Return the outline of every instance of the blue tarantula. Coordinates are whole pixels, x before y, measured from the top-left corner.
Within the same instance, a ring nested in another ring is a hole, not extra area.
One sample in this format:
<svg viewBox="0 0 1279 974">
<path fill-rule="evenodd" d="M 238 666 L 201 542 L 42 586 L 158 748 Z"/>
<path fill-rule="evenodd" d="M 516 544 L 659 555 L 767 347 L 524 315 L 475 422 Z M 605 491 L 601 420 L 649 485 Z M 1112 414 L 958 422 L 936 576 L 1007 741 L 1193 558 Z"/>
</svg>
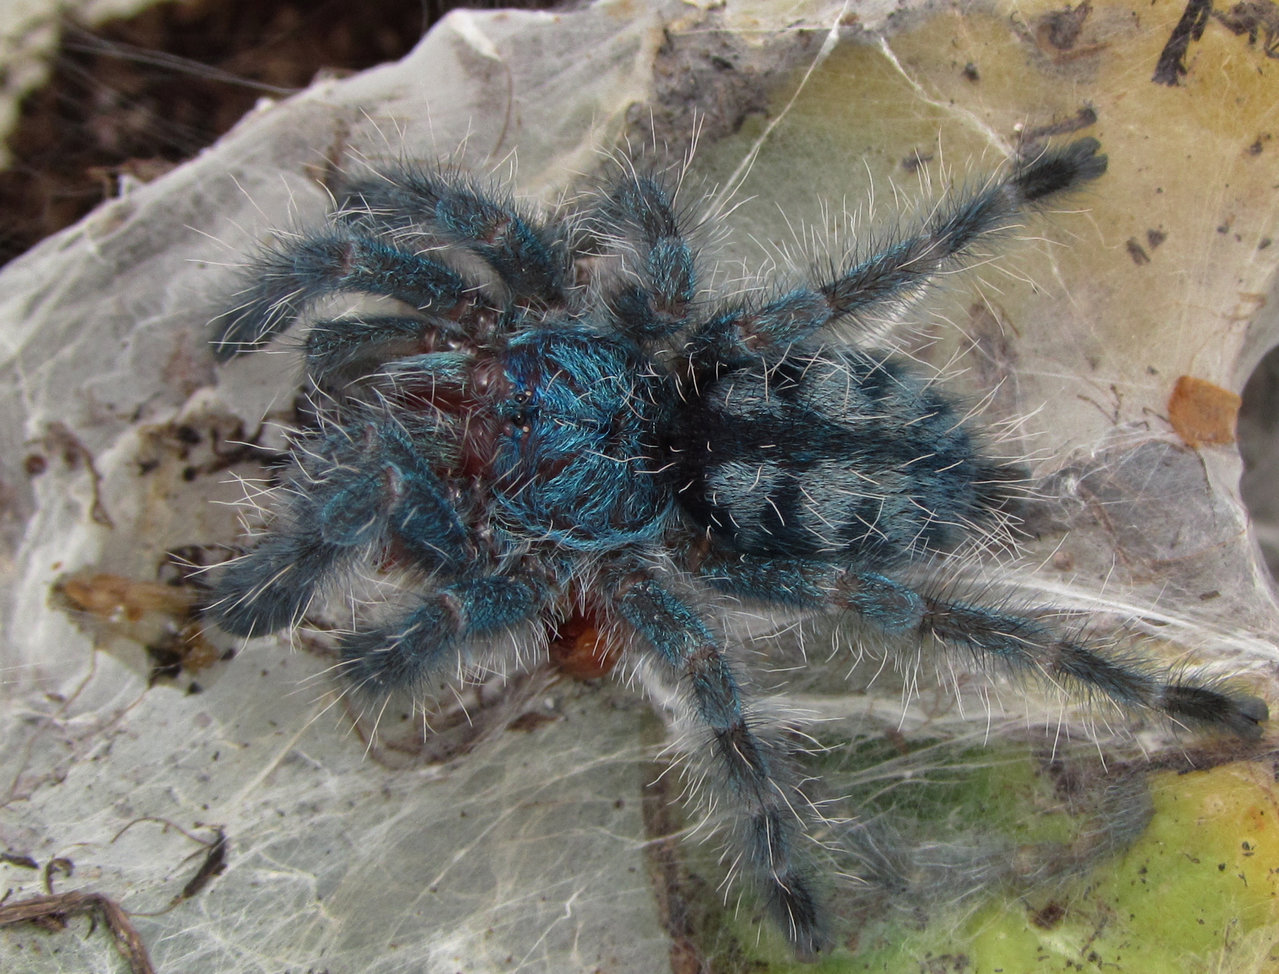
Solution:
<svg viewBox="0 0 1279 974">
<path fill-rule="evenodd" d="M 423 688 L 455 675 L 512 629 L 544 648 L 557 625 L 577 612 L 615 634 L 628 658 L 674 687 L 704 736 L 715 801 L 731 818 L 731 858 L 748 871 L 799 955 L 813 956 L 828 939 L 821 894 L 803 838 L 810 816 L 791 736 L 755 716 L 743 696 L 744 677 L 704 607 L 708 591 L 760 606 L 852 613 L 869 633 L 956 648 L 979 660 L 1103 694 L 1119 703 L 1251 738 L 1268 715 L 1262 701 L 1161 671 L 1149 661 L 1108 652 L 1050 610 L 984 605 L 921 579 L 930 565 L 968 539 L 989 537 L 1017 493 L 1018 469 L 984 455 L 954 402 L 893 355 L 823 337 L 830 326 L 897 311 L 937 274 L 959 265 L 978 243 L 1106 171 L 1097 140 L 1084 139 L 1013 162 L 1002 175 L 938 208 L 917 233 L 839 269 L 824 283 L 707 304 L 698 259 L 663 180 L 630 169 L 568 218 L 538 215 L 454 171 L 396 168 L 352 181 L 322 229 L 297 235 L 254 260 L 239 304 L 217 320 L 216 351 L 222 360 L 262 346 L 300 318 L 310 320 L 303 353 L 316 422 L 292 438 L 293 467 L 269 532 L 219 577 L 208 614 L 230 634 L 261 635 L 297 625 L 319 587 L 361 559 L 389 560 L 416 573 L 421 585 L 411 604 L 340 638 L 341 668 L 357 690 L 380 697 Z M 391 300 L 393 311 L 324 317 L 316 308 L 350 294 Z"/>
</svg>

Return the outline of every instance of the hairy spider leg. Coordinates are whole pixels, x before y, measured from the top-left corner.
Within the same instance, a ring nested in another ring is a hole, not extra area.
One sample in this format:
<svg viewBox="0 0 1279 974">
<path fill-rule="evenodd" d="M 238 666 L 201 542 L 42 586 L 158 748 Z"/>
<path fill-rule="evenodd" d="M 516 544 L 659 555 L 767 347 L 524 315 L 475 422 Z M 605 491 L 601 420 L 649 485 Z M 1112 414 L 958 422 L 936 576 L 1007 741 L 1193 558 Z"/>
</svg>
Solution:
<svg viewBox="0 0 1279 974">
<path fill-rule="evenodd" d="M 264 635 L 296 624 L 317 589 L 332 573 L 374 544 L 391 540 L 419 569 L 446 572 L 469 547 L 467 534 L 443 484 L 423 460 L 422 435 L 415 439 L 405 427 L 384 419 L 370 419 L 323 434 L 306 437 L 295 445 L 305 464 L 286 490 L 286 502 L 269 535 L 247 554 L 232 562 L 217 581 L 208 613 L 224 630 L 237 635 Z"/>
<path fill-rule="evenodd" d="M 504 194 L 499 195 L 491 189 L 482 190 L 460 174 L 435 172 L 415 167 L 402 167 L 348 184 L 338 204 L 337 218 L 361 230 L 408 241 L 418 236 L 463 248 L 485 261 L 518 301 L 534 301 L 549 305 L 563 302 L 569 279 L 570 256 L 564 226 L 554 222 L 543 222 L 515 207 Z"/>
<path fill-rule="evenodd" d="M 784 347 L 811 335 L 841 318 L 893 317 L 938 274 L 963 260 L 982 237 L 1012 228 L 1025 210 L 1099 177 L 1106 170 L 1107 158 L 1097 153 L 1101 143 L 1089 137 L 1018 162 L 1005 178 L 970 194 L 955 194 L 926 222 L 922 230 L 850 266 L 832 280 L 814 288 L 797 288 L 761 305 L 744 304 L 716 315 L 695 334 L 692 346 L 695 361 L 712 364 L 726 357 Z"/>
<path fill-rule="evenodd" d="M 968 650 L 979 663 L 993 661 L 1013 674 L 1030 674 L 1053 682 L 1065 681 L 1102 693 L 1119 705 L 1161 712 L 1179 724 L 1196 725 L 1254 739 L 1261 735 L 1260 723 L 1268 719 L 1268 709 L 1261 699 L 1191 682 L 1159 669 L 1147 658 L 1109 654 L 1080 636 L 1054 627 L 1047 611 L 1012 612 L 920 592 L 881 574 L 804 559 L 766 558 L 745 555 L 713 558 L 700 565 L 699 576 L 718 590 L 763 603 L 815 609 L 851 610 L 886 636 L 930 637 L 943 645 Z"/>
<path fill-rule="evenodd" d="M 662 670 L 677 680 L 694 717 L 711 735 L 715 766 L 709 769 L 724 797 L 719 804 L 735 813 L 739 857 L 749 868 L 797 953 L 810 958 L 823 948 L 825 937 L 819 922 L 820 909 L 809 866 L 803 862 L 796 840 L 803 832 L 807 800 L 795 785 L 794 763 L 785 740 L 756 732 L 744 711 L 738 680 L 707 625 L 693 609 L 649 577 L 623 586 L 614 599 L 618 615 L 651 649 Z"/>
<path fill-rule="evenodd" d="M 314 303 L 329 296 L 354 293 L 392 297 L 438 318 L 459 314 L 471 304 L 466 281 L 443 263 L 430 257 L 401 250 L 381 240 L 337 226 L 314 233 L 299 235 L 280 247 L 263 252 L 247 269 L 248 284 L 240 293 L 240 304 L 214 320 L 214 351 L 220 362 L 260 347 L 297 320 Z"/>
<path fill-rule="evenodd" d="M 631 172 L 612 191 L 602 203 L 595 222 L 610 229 L 606 238 L 613 251 L 622 257 L 623 277 L 605 297 L 618 329 L 643 346 L 664 339 L 685 326 L 697 286 L 697 274 L 692 252 L 682 233 L 668 193 L 656 178 Z"/>
<path fill-rule="evenodd" d="M 341 669 L 358 695 L 382 699 L 394 693 L 423 691 L 432 680 L 456 677 L 468 662 L 465 655 L 469 642 L 509 629 L 538 615 L 550 602 L 549 590 L 536 576 L 491 574 L 465 578 L 422 597 L 418 605 L 390 624 L 345 635 L 340 642 Z"/>
</svg>

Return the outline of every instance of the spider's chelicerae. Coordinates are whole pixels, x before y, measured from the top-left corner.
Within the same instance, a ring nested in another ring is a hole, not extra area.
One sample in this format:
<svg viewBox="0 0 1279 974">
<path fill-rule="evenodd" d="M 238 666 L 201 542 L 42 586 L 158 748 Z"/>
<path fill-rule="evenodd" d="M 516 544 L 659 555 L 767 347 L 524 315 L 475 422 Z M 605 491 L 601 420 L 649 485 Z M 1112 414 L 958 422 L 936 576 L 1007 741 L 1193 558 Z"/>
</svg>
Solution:
<svg viewBox="0 0 1279 974">
<path fill-rule="evenodd" d="M 631 663 L 674 689 L 704 737 L 710 796 L 731 821 L 729 857 L 749 873 L 798 953 L 812 956 L 826 941 L 825 913 L 802 837 L 811 816 L 791 736 L 751 712 L 743 674 L 708 609 L 713 596 L 764 606 L 853 614 L 867 633 L 948 647 L 1013 672 L 1035 674 L 1187 723 L 1255 737 L 1268 712 L 1261 700 L 1195 681 L 1090 640 L 1058 612 L 986 604 L 932 578 L 947 553 L 995 531 L 1017 490 L 1018 469 L 984 455 L 954 401 L 899 359 L 880 350 L 831 340 L 829 326 L 898 313 L 936 275 L 960 264 L 975 245 L 1106 171 L 1096 140 L 1084 139 L 1013 162 L 1003 174 L 935 209 L 917 233 L 836 269 L 828 282 L 711 301 L 664 180 L 623 167 L 617 181 L 567 218 L 538 215 L 456 172 L 399 167 L 352 181 L 322 229 L 293 236 L 252 262 L 241 302 L 217 321 L 216 349 L 223 360 L 262 346 L 299 319 L 307 319 L 304 362 L 318 421 L 292 438 L 293 468 L 266 536 L 219 577 L 210 614 L 231 634 L 261 635 L 296 625 L 319 588 L 367 559 L 404 568 L 418 578 L 410 601 L 340 638 L 342 667 L 355 689 L 378 697 L 433 686 L 514 640 L 536 653 L 568 616 L 586 617 L 610 633 Z M 383 310 L 326 317 L 317 309 L 347 295 L 379 296 Z"/>
</svg>

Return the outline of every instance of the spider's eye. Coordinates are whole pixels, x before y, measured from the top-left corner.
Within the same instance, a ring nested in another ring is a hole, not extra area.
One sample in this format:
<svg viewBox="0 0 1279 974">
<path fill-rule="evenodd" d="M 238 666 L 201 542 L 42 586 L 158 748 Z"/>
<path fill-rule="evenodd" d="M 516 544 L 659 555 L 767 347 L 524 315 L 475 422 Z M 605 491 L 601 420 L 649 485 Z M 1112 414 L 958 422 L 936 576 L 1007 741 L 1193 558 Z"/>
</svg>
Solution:
<svg viewBox="0 0 1279 974">
<path fill-rule="evenodd" d="M 530 404 L 531 395 L 527 392 L 521 391 L 512 395 L 505 405 L 503 412 L 503 416 L 511 427 L 526 433 L 530 431 L 531 424 L 537 416 L 539 411 L 538 407 Z"/>
</svg>

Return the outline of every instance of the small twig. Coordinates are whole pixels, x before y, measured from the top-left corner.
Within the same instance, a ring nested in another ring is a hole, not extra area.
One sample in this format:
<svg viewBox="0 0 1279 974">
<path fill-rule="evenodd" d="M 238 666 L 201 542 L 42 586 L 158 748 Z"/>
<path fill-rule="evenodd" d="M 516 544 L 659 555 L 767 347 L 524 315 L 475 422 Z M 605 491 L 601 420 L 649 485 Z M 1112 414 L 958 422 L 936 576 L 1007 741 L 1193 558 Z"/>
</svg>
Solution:
<svg viewBox="0 0 1279 974">
<path fill-rule="evenodd" d="M 213 842 L 208 845 L 208 851 L 202 864 L 196 874 L 184 887 L 179 895 L 175 897 L 172 905 L 195 896 L 215 877 L 225 871 L 229 846 L 224 830 L 217 828 Z"/>
<path fill-rule="evenodd" d="M 32 897 L 18 902 L 0 905 L 0 927 L 21 923 L 41 923 L 62 926 L 70 916 L 100 913 L 112 935 L 117 947 L 128 963 L 131 974 L 156 974 L 145 947 L 129 919 L 129 915 L 114 901 L 103 894 L 75 891 L 64 893 Z"/>
</svg>

